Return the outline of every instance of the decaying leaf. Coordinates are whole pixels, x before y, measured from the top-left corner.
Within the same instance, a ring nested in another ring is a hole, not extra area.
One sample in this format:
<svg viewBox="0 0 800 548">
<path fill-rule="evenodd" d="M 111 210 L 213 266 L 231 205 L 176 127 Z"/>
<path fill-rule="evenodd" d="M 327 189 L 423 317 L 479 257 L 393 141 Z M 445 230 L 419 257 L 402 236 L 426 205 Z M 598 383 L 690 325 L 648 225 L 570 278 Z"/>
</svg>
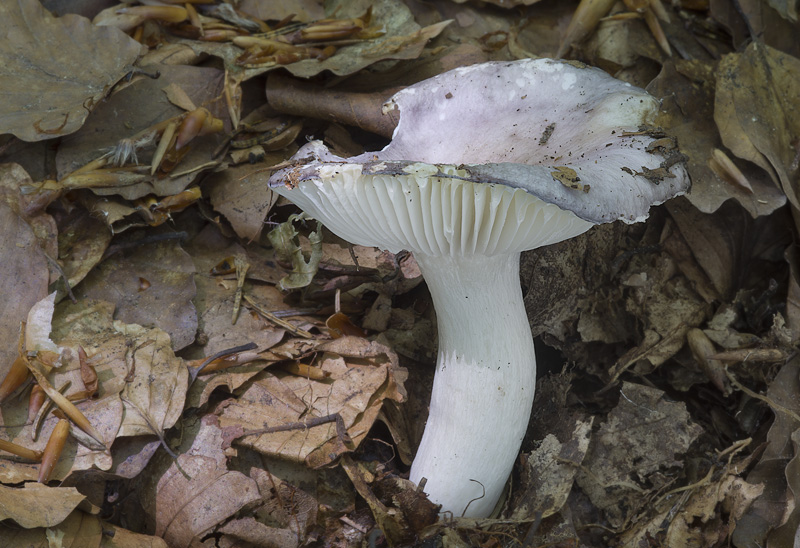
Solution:
<svg viewBox="0 0 800 548">
<path fill-rule="evenodd" d="M 713 152 L 723 145 L 716 127 L 706 122 L 715 114 L 713 71 L 717 65 L 699 60 L 685 61 L 677 60 L 666 63 L 658 77 L 649 84 L 648 91 L 664 99 L 657 124 L 669 128 L 670 134 L 677 138 L 681 151 L 688 157 L 687 168 L 692 178 L 693 188 L 687 199 L 702 212 L 711 213 L 717 210 L 724 201 L 732 198 L 738 201 L 754 216 L 769 214 L 786 202 L 786 196 L 774 184 L 768 173 L 746 162 L 737 161 L 735 165 L 753 191 L 748 190 L 712 166 Z"/>
<path fill-rule="evenodd" d="M 683 403 L 670 402 L 662 391 L 629 383 L 622 383 L 619 403 L 592 438 L 592 442 L 576 480 L 595 505 L 603 511 L 613 527 L 622 527 L 638 513 L 646 510 L 649 501 L 670 485 L 670 471 L 680 466 L 679 455 L 686 452 L 702 430 L 698 425 L 692 422 Z"/>
<path fill-rule="evenodd" d="M 724 144 L 737 156 L 755 163 L 765 170 L 782 189 L 796 210 L 800 208 L 797 185 L 790 174 L 797 154 L 792 142 L 800 133 L 800 114 L 794 106 L 794 101 L 800 91 L 800 60 L 755 41 L 742 53 L 730 54 L 723 58 L 718 69 L 714 116 Z"/>
<path fill-rule="evenodd" d="M 306 258 L 297 238 L 298 234 L 293 225 L 295 221 L 301 220 L 301 216 L 295 215 L 271 231 L 268 236 L 270 241 L 275 249 L 277 257 L 282 261 L 292 265 L 292 273 L 282 279 L 279 283 L 279 287 L 284 290 L 302 288 L 310 284 L 317 270 L 322 254 L 322 223 L 316 222 L 316 231 L 310 232 L 308 238 L 311 246 L 310 257 Z"/>
<path fill-rule="evenodd" d="M 664 499 L 660 500 L 660 510 L 652 520 L 640 523 L 623 535 L 624 545 L 633 546 L 639 543 L 646 542 L 648 538 L 664 538 L 663 542 L 669 546 L 711 546 L 722 541 L 732 533 L 748 527 L 740 522 L 745 512 L 764 492 L 764 484 L 750 484 L 734 474 L 724 474 L 718 480 L 710 481 L 706 478 L 691 489 L 682 493 L 675 493 L 675 497 L 680 497 L 680 508 L 675 512 L 675 505 Z"/>
<path fill-rule="evenodd" d="M 170 119 L 185 114 L 183 110 L 173 105 L 162 90 L 172 84 L 180 86 L 196 105 L 208 107 L 217 118 L 227 118 L 226 110 L 214 100 L 221 95 L 224 73 L 214 68 L 163 65 L 156 67 L 148 67 L 148 71 L 158 72 L 158 78 L 142 76 L 98 106 L 83 131 L 69 138 L 60 146 L 56 160 L 60 179 L 102 156 L 115 153 L 121 141 L 140 138 L 149 135 L 153 127 Z M 196 140 L 181 159 L 179 168 L 168 174 L 159 173 L 155 176 L 150 175 L 149 165 L 157 143 L 154 139 L 137 152 L 138 165 L 145 166 L 144 172 L 136 172 L 132 154 L 128 158 L 126 167 L 107 172 L 107 178 L 91 185 L 92 192 L 102 196 L 118 195 L 132 201 L 152 193 L 161 196 L 174 195 L 184 190 L 199 175 L 198 166 L 211 167 L 213 152 L 221 143 L 222 137 L 216 133 Z M 85 177 L 93 176 L 90 171 Z"/>
<path fill-rule="evenodd" d="M 115 82 L 124 76 L 140 52 L 140 44 L 116 29 L 95 27 L 85 18 L 73 15 L 55 18 L 35 0 L 20 0 L 13 2 L 4 2 L 0 8 L 0 17 L 6 30 L 0 49 L 0 85 L 4 99 L 0 107 L 0 124 L 3 133 L 10 132 L 27 141 L 38 141 L 72 133 L 79 129 L 90 112 Z"/>
<path fill-rule="evenodd" d="M 515 508 L 513 516 L 519 520 L 541 513 L 541 517 L 548 517 L 562 508 L 572 488 L 576 473 L 579 469 L 589 447 L 592 419 L 584 422 L 578 421 L 574 424 L 575 430 L 569 433 L 569 439 L 563 443 L 555 436 L 551 434 L 544 438 L 539 446 L 527 456 L 523 469 L 523 485 L 518 496 L 522 496 L 523 502 Z"/>
<path fill-rule="evenodd" d="M 241 166 L 231 167 L 223 172 L 212 174 L 207 182 L 209 190 L 209 197 L 213 206 L 230 222 L 237 235 L 247 241 L 257 241 L 264 229 L 266 217 L 277 200 L 278 195 L 268 188 L 265 180 L 257 176 L 255 167 L 248 163 Z M 296 149 L 293 147 L 285 153 L 289 154 Z M 285 154 L 280 154 L 282 160 Z"/>
</svg>

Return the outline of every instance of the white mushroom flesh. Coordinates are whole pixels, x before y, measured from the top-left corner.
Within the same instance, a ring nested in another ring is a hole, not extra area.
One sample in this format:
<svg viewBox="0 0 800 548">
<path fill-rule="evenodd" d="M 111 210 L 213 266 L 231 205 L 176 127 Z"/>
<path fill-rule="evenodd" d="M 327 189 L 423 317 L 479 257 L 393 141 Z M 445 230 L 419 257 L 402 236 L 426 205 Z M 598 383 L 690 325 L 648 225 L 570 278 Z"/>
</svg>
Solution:
<svg viewBox="0 0 800 548">
<path fill-rule="evenodd" d="M 426 477 L 425 492 L 446 511 L 458 516 L 486 516 L 493 510 L 507 479 L 526 430 L 534 395 L 536 374 L 534 348 L 521 293 L 518 271 L 520 251 L 568 239 L 589 229 L 593 224 L 519 189 L 431 176 L 424 172 L 438 170 L 421 164 L 407 176 L 361 175 L 360 164 L 332 164 L 321 169 L 318 178 L 299 182 L 296 189 L 278 188 L 280 192 L 341 237 L 358 245 L 375 246 L 395 252 L 405 249 L 413 251 L 430 290 L 437 315 L 439 347 L 428 422 L 409 477 L 415 483 Z M 452 166 L 438 166 L 443 173 L 459 176 L 459 171 Z"/>
</svg>

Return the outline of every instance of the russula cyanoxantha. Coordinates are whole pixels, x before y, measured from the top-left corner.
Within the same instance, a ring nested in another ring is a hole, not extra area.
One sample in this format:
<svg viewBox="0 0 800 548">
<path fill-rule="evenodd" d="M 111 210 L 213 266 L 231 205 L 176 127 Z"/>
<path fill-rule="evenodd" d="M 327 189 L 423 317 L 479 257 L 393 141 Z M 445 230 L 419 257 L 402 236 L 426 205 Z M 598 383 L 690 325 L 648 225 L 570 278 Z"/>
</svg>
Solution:
<svg viewBox="0 0 800 548">
<path fill-rule="evenodd" d="M 412 250 L 427 283 L 436 309 L 439 337 L 438 356 L 428 421 L 411 469 L 410 480 L 428 479 L 424 491 L 448 513 L 478 517 L 489 515 L 497 504 L 525 434 L 535 390 L 534 348 L 518 279 L 519 252 L 558 242 L 585 232 L 595 224 L 620 220 L 629 223 L 645 220 L 650 207 L 687 191 L 690 183 L 678 152 L 650 127 L 659 103 L 645 91 L 615 79 L 600 70 L 548 59 L 511 62 L 492 62 L 456 69 L 401 90 L 384 107 L 400 110 L 400 120 L 390 144 L 383 150 L 345 159 L 334 156 L 319 142 L 310 142 L 294 156 L 295 165 L 273 173 L 269 184 L 346 241 L 393 251 Z"/>
</svg>

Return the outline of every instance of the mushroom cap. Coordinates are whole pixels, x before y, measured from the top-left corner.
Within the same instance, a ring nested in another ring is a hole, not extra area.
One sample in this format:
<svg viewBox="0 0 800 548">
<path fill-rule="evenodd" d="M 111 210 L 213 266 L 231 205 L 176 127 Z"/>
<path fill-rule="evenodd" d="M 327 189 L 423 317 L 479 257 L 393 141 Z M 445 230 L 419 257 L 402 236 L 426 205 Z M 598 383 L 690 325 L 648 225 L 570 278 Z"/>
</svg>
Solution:
<svg viewBox="0 0 800 548">
<path fill-rule="evenodd" d="M 564 240 L 584 232 L 593 225 L 570 212 L 543 201 L 523 190 L 500 184 L 484 184 L 467 180 L 468 172 L 455 166 L 405 162 L 361 164 L 360 163 L 327 163 L 303 167 L 294 189 L 278 188 L 280 192 L 345 240 L 361 245 L 379 247 L 396 253 L 404 249 L 429 255 L 493 255 L 517 252 Z"/>
<path fill-rule="evenodd" d="M 333 155 L 319 142 L 308 143 L 294 157 L 295 165 L 275 172 L 269 183 L 346 240 L 393 250 L 481 250 L 478 241 L 507 242 L 509 252 L 547 245 L 581 233 L 594 224 L 622 220 L 629 223 L 645 220 L 651 207 L 688 191 L 690 183 L 682 159 L 671 141 L 650 126 L 658 109 L 658 101 L 641 89 L 611 77 L 603 71 L 574 63 L 547 59 L 531 59 L 512 62 L 491 62 L 456 69 L 408 87 L 396 94 L 383 108 L 399 108 L 400 120 L 390 144 L 382 150 L 346 159 Z M 488 224 L 489 218 L 515 219 L 514 235 L 497 235 L 504 230 Z M 495 202 L 511 213 L 494 214 Z M 503 252 L 497 245 L 487 247 L 488 254 Z M 469 222 L 478 222 L 476 230 L 467 229 Z M 542 223 L 557 221 L 551 230 Z M 412 241 L 401 243 L 399 233 Z M 421 233 L 422 225 L 435 232 Z M 531 237 L 523 245 L 523 232 Z M 438 243 L 443 238 L 449 242 L 446 247 Z M 433 190 L 440 183 L 446 190 Z M 453 239 L 468 238 L 472 243 Z"/>
</svg>

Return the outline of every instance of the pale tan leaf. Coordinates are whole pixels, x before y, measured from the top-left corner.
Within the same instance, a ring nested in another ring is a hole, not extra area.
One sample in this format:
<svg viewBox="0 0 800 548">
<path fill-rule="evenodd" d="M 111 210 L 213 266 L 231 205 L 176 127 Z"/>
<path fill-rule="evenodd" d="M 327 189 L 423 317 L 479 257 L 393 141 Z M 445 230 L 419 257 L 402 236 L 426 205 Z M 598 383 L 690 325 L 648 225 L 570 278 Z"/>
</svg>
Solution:
<svg viewBox="0 0 800 548">
<path fill-rule="evenodd" d="M 50 527 L 60 524 L 86 497 L 73 487 L 48 487 L 39 483 L 27 483 L 21 488 L 14 488 L 0 485 L 0 520 L 11 519 L 24 528 L 45 527 Z"/>
</svg>

